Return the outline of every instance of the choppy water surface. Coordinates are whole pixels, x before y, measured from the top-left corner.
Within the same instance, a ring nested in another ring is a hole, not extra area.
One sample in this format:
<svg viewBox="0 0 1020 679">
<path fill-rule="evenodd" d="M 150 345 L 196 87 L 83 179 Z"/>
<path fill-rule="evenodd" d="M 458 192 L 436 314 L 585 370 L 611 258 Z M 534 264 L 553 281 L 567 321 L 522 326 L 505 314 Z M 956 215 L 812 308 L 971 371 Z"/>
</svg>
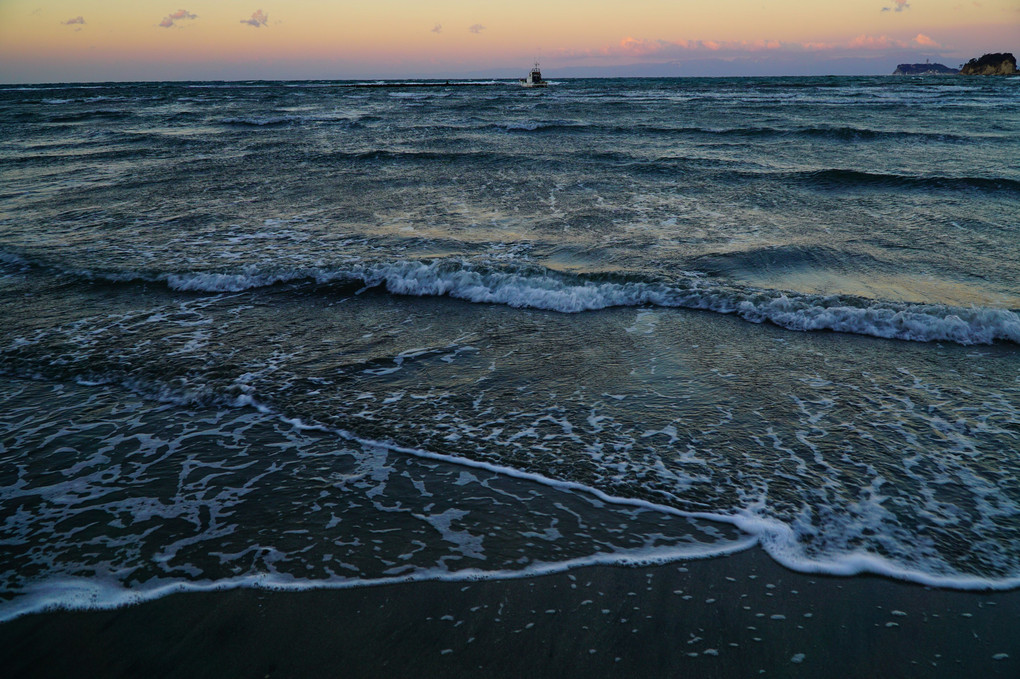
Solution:
<svg viewBox="0 0 1020 679">
<path fill-rule="evenodd" d="M 843 574 L 870 572 L 950 587 L 1013 588 L 1020 580 L 1020 80 L 946 77 L 563 81 L 540 93 L 498 82 L 476 87 L 364 88 L 345 83 L 184 83 L 0 87 L 0 545 L 0 619 L 51 604 L 102 605 L 183 588 L 224 585 L 347 586 L 405 578 L 512 577 L 586 564 L 711 557 L 760 543 L 775 559 L 795 569 Z"/>
</svg>

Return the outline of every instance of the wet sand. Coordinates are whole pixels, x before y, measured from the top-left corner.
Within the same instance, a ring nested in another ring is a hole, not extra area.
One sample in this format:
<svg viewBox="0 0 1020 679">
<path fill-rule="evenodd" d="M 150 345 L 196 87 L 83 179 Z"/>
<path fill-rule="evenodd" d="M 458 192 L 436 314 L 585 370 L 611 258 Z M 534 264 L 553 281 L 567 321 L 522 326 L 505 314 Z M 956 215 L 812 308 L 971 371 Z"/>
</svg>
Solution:
<svg viewBox="0 0 1020 679">
<path fill-rule="evenodd" d="M 116 610 L 77 612 L 59 611 L 27 616 L 0 625 L 0 666 L 7 677 L 405 677 L 680 677 L 823 677 L 1019 677 L 1020 669 L 1020 592 L 965 592 L 934 589 L 875 577 L 838 578 L 801 575 L 778 566 L 757 548 L 727 557 L 649 567 L 588 567 L 554 575 L 498 581 L 412 583 L 361 588 L 288 592 L 246 589 L 182 594 Z"/>
</svg>

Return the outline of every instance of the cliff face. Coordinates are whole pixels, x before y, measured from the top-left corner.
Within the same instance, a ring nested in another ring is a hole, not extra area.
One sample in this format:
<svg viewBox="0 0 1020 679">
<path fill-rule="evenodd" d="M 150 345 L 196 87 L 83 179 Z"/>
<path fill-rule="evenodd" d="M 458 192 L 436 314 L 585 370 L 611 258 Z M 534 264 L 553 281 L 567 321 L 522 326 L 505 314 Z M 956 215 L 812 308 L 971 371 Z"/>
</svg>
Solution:
<svg viewBox="0 0 1020 679">
<path fill-rule="evenodd" d="M 978 59 L 971 59 L 960 71 L 960 75 L 1012 75 L 1017 74 L 1017 63 L 1013 53 L 992 53 L 984 55 Z"/>
</svg>

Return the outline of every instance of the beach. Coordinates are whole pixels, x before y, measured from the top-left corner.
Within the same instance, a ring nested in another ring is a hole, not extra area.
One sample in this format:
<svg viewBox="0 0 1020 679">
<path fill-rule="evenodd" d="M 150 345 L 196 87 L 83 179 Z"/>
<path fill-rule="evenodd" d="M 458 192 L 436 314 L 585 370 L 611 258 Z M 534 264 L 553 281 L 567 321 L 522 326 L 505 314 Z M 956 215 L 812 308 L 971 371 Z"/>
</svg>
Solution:
<svg viewBox="0 0 1020 679">
<path fill-rule="evenodd" d="M 1007 79 L 824 77 L 575 79 L 532 90 L 504 80 L 415 86 L 356 81 L 98 83 L 0 86 L 0 589 L 0 655 L 9 676 L 753 676 L 1017 676 L 1020 579 L 1020 291 L 1016 286 L 1020 203 L 1020 93 Z M 971 124 L 997 110 L 994 126 Z"/>
<path fill-rule="evenodd" d="M 215 592 L 176 594 L 149 603 L 106 611 L 40 613 L 0 625 L 0 645 L 6 676 L 369 677 L 373 676 L 480 677 L 550 676 L 585 677 L 654 676 L 743 677 L 751 676 L 814 677 L 827 674 L 843 677 L 911 677 L 1016 676 L 1020 665 L 1020 641 L 1016 634 L 1020 593 L 964 592 L 932 589 L 873 577 L 840 578 L 799 574 L 777 566 L 757 549 L 725 557 L 648 567 L 589 567 L 543 577 L 473 582 L 434 582 L 292 593 L 246 588 Z"/>
</svg>

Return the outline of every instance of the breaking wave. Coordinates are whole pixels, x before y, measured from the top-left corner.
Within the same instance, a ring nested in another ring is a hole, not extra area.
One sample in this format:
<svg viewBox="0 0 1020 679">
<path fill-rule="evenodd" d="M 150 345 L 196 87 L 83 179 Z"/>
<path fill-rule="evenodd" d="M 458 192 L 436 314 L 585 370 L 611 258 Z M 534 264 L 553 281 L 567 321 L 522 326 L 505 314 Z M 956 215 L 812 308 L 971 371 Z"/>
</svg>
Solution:
<svg viewBox="0 0 1020 679">
<path fill-rule="evenodd" d="M 793 331 L 830 331 L 917 342 L 951 342 L 963 345 L 990 344 L 1000 341 L 1020 344 L 1020 314 L 1017 310 L 883 301 L 847 295 L 815 295 L 718 283 L 690 271 L 670 281 L 657 281 L 619 276 L 566 274 L 535 266 L 497 267 L 450 259 L 430 261 L 406 261 L 351 265 L 345 268 L 310 268 L 269 272 L 249 267 L 237 272 L 188 272 L 162 273 L 78 271 L 69 273 L 91 280 L 118 283 L 160 283 L 175 291 L 205 293 L 239 292 L 285 284 L 304 284 L 318 286 L 353 286 L 362 290 L 381 289 L 393 294 L 424 297 L 445 296 L 466 301 L 568 313 L 576 313 L 616 307 L 651 306 L 695 309 L 735 315 L 754 323 L 769 323 Z"/>
</svg>

